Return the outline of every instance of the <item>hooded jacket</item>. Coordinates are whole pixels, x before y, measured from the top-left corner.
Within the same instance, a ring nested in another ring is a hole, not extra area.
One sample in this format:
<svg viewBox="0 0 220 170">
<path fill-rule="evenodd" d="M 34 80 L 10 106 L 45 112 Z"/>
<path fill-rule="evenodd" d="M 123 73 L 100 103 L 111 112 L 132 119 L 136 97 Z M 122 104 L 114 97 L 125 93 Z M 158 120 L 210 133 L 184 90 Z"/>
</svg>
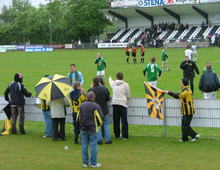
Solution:
<svg viewBox="0 0 220 170">
<path fill-rule="evenodd" d="M 204 92 L 210 92 L 217 91 L 220 86 L 219 78 L 218 78 L 217 74 L 210 71 L 208 71 L 202 75 L 199 83 L 199 89 Z"/>
<path fill-rule="evenodd" d="M 102 110 L 104 115 L 105 115 L 109 113 L 108 106 L 107 102 L 110 100 L 110 95 L 109 91 L 105 86 L 101 86 L 98 84 L 99 85 L 94 85 L 93 87 L 88 90 L 89 91 L 87 92 L 92 91 L 95 93 L 95 102 L 100 105 L 100 106 Z"/>
<path fill-rule="evenodd" d="M 81 104 L 83 102 L 86 100 L 85 94 L 82 93 L 81 90 L 75 89 L 74 90 L 70 92 L 70 96 L 72 108 L 72 112 L 77 113 L 78 109 L 78 108 Z"/>
<path fill-rule="evenodd" d="M 130 87 L 129 86 L 125 81 L 121 80 L 119 80 L 113 81 L 112 78 L 109 78 L 109 83 L 113 91 L 112 105 L 122 105 L 120 106 L 128 107 L 128 101 L 131 95 Z"/>
<path fill-rule="evenodd" d="M 23 78 L 22 74 L 18 73 L 16 73 L 14 77 L 14 82 L 10 83 L 8 87 L 5 91 L 4 93 L 5 99 L 6 101 L 10 101 L 10 103 L 12 107 L 14 106 L 18 106 L 25 105 L 25 102 L 24 95 L 27 97 L 31 97 L 32 93 L 27 91 L 25 86 L 22 84 Z M 10 94 L 10 100 L 9 97 L 9 92 Z"/>
</svg>

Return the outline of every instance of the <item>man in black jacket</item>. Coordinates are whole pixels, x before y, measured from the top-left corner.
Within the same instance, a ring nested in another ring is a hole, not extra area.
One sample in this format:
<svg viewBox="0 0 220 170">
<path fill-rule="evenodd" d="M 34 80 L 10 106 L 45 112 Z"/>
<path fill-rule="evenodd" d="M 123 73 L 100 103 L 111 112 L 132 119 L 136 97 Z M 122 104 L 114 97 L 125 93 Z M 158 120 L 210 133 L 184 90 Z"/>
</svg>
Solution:
<svg viewBox="0 0 220 170">
<path fill-rule="evenodd" d="M 27 91 L 25 86 L 22 83 L 23 79 L 23 75 L 19 73 L 16 73 L 14 77 L 14 82 L 10 83 L 4 94 L 5 98 L 5 100 L 10 102 L 11 106 L 12 120 L 12 134 L 17 134 L 16 123 L 19 114 L 19 126 L 20 134 L 26 134 L 25 130 L 24 129 L 24 117 L 25 119 L 24 108 L 25 102 L 24 95 L 27 97 L 31 97 L 32 93 Z M 10 94 L 10 99 L 9 96 L 9 92 Z"/>
<path fill-rule="evenodd" d="M 180 67 L 183 71 L 183 77 L 188 79 L 189 81 L 190 79 L 190 84 L 192 92 L 193 93 L 194 93 L 194 89 L 193 80 L 195 76 L 195 74 L 194 69 L 199 77 L 199 71 L 197 66 L 191 59 L 190 61 L 188 56 L 186 56 L 185 59 L 186 60 L 182 62 L 180 66 Z"/>
<path fill-rule="evenodd" d="M 97 132 L 99 131 L 99 127 L 97 126 L 101 126 L 103 124 L 102 119 L 103 119 L 103 115 L 101 107 L 96 103 L 94 102 L 95 98 L 95 93 L 91 91 L 87 93 L 86 97 L 86 101 L 84 102 L 79 106 L 76 120 L 80 125 L 80 129 L 81 129 L 80 133 L 82 145 L 82 149 L 83 167 L 88 167 L 89 163 L 89 159 L 90 161 L 90 167 L 94 168 L 97 167 L 101 167 L 101 164 L 97 163 L 97 156 L 98 152 L 97 141 L 98 143 L 97 136 Z M 90 144 L 90 160 L 89 157 L 88 150 L 89 146 L 89 142 Z"/>
<path fill-rule="evenodd" d="M 110 144 L 112 143 L 111 138 L 109 124 L 108 112 L 109 114 L 108 105 L 107 103 L 110 99 L 110 94 L 108 89 L 104 86 L 100 84 L 100 81 L 98 77 L 94 77 L 96 78 L 93 78 L 93 87 L 91 87 L 87 92 L 92 91 L 94 92 L 96 97 L 95 98 L 95 102 L 100 105 L 101 108 L 104 115 L 103 124 L 104 128 L 104 132 L 105 136 L 106 144 Z M 102 144 L 102 137 L 100 128 L 97 135 L 98 137 L 98 144 Z"/>
<path fill-rule="evenodd" d="M 204 92 L 204 94 L 203 98 L 206 99 L 216 99 L 216 91 L 219 90 L 220 90 L 220 84 L 219 79 L 216 73 L 214 73 L 211 71 L 212 67 L 213 66 L 209 65 L 206 68 L 207 72 L 202 75 L 199 83 L 199 88 L 201 92 Z"/>
</svg>

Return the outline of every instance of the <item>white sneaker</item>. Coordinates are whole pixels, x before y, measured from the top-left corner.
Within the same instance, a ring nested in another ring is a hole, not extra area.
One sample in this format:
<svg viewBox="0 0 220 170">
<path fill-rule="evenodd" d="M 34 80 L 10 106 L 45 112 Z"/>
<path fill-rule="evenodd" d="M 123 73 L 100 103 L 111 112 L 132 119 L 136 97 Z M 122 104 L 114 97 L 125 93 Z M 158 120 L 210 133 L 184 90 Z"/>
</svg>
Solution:
<svg viewBox="0 0 220 170">
<path fill-rule="evenodd" d="M 101 164 L 97 163 L 96 165 L 90 165 L 91 168 L 97 168 L 101 167 Z"/>
<path fill-rule="evenodd" d="M 123 138 L 123 140 L 128 140 L 128 138 Z"/>
<path fill-rule="evenodd" d="M 181 139 L 180 138 L 179 142 L 187 142 L 189 141 L 184 141 Z"/>
<path fill-rule="evenodd" d="M 195 137 L 195 139 L 194 137 L 191 141 L 192 143 L 196 141 L 200 136 L 198 133 Z"/>
<path fill-rule="evenodd" d="M 88 167 L 88 165 L 84 164 L 83 163 L 83 167 Z"/>
</svg>

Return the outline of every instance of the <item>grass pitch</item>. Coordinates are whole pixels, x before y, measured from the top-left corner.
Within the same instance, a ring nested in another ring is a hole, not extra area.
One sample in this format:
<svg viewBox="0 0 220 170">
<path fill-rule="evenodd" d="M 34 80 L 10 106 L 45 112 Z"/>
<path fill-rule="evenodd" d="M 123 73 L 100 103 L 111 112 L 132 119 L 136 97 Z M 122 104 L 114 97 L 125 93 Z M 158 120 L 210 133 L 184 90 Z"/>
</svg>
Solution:
<svg viewBox="0 0 220 170">
<path fill-rule="evenodd" d="M 106 79 L 106 85 L 111 92 L 108 80 L 109 75 L 112 75 L 113 79 L 116 79 L 115 74 L 120 71 L 124 73 L 124 79 L 130 86 L 132 94 L 132 97 L 145 97 L 145 94 L 143 82 L 148 80 L 143 75 L 143 68 L 149 63 L 152 56 L 155 56 L 157 59 L 156 63 L 161 67 L 162 62 L 161 59 L 162 48 L 146 48 L 145 55 L 145 63 L 140 65 L 140 49 L 138 49 L 137 56 L 137 64 L 132 64 L 132 58 L 130 55 L 130 64 L 127 64 L 124 49 L 104 49 L 82 50 L 56 50 L 53 52 L 48 52 L 42 53 L 38 52 L 32 53 L 26 53 L 22 51 L 8 51 L 10 52 L 0 54 L 0 70 L 1 74 L 0 89 L 0 93 L 2 96 L 9 83 L 13 81 L 14 75 L 17 71 L 24 75 L 24 79 L 23 83 L 27 88 L 30 91 L 35 95 L 34 87 L 43 76 L 47 74 L 56 74 L 67 75 L 70 71 L 69 65 L 73 63 L 76 64 L 78 70 L 82 72 L 85 81 L 83 88 L 87 91 L 92 83 L 92 78 L 96 76 L 96 65 L 94 62 L 96 58 L 96 54 L 100 52 L 107 62 Z M 180 64 L 184 59 L 184 53 L 185 49 L 167 49 L 167 54 L 169 57 L 168 64 L 170 72 L 166 71 L 162 73 L 161 79 L 158 83 L 158 88 L 171 91 L 178 92 L 181 90 L 180 82 L 184 72 L 179 68 Z M 207 60 L 210 60 L 217 74 L 220 73 L 220 68 L 218 67 L 220 60 L 219 56 L 220 48 L 199 48 L 197 64 L 200 72 L 200 76 L 196 76 L 194 80 L 195 93 L 194 98 L 203 98 L 198 88 L 200 78 L 204 67 Z M 219 98 L 218 93 L 217 96 Z"/>
<path fill-rule="evenodd" d="M 208 170 L 219 169 L 220 164 L 219 159 L 219 155 L 220 145 L 219 140 L 209 139 L 199 139 L 194 143 L 189 142 L 187 143 L 181 143 L 177 140 L 180 138 L 171 137 L 163 138 L 165 137 L 147 136 L 131 136 L 128 141 L 112 139 L 113 144 L 109 145 L 104 144 L 98 147 L 99 152 L 98 155 L 98 161 L 103 166 L 99 169 L 114 170 L 168 170 L 184 170 L 188 169 L 195 170 Z M 31 132 L 26 135 L 9 135 L 0 137 L 1 152 L 0 159 L 0 169 L 5 170 L 13 169 L 20 170 L 40 170 L 38 169 L 47 170 L 55 170 L 84 169 L 82 165 L 81 144 L 73 144 L 74 133 L 66 133 L 67 141 L 62 141 L 52 142 L 50 138 L 42 138 L 43 132 Z M 65 146 L 69 146 L 69 150 L 64 149 Z"/>
</svg>

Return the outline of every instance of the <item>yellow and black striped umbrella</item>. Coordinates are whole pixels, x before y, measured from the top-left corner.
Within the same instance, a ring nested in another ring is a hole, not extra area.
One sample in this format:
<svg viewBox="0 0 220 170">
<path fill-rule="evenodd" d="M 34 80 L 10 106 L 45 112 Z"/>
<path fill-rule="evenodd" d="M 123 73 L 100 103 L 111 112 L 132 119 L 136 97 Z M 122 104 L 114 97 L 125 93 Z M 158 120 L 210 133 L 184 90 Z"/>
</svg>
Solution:
<svg viewBox="0 0 220 170">
<path fill-rule="evenodd" d="M 165 119 L 164 118 L 161 112 L 163 102 L 164 98 L 164 92 L 161 90 L 153 86 L 152 86 L 146 82 L 144 82 L 146 95 L 147 103 L 148 113 L 150 117 L 157 118 L 161 120 Z"/>
<path fill-rule="evenodd" d="M 53 75 L 45 77 L 42 78 L 35 87 L 36 95 L 39 98 L 44 99 L 48 101 L 51 101 L 62 98 L 68 95 L 72 88 L 70 81 L 68 77 L 56 74 L 54 75 Z"/>
</svg>

